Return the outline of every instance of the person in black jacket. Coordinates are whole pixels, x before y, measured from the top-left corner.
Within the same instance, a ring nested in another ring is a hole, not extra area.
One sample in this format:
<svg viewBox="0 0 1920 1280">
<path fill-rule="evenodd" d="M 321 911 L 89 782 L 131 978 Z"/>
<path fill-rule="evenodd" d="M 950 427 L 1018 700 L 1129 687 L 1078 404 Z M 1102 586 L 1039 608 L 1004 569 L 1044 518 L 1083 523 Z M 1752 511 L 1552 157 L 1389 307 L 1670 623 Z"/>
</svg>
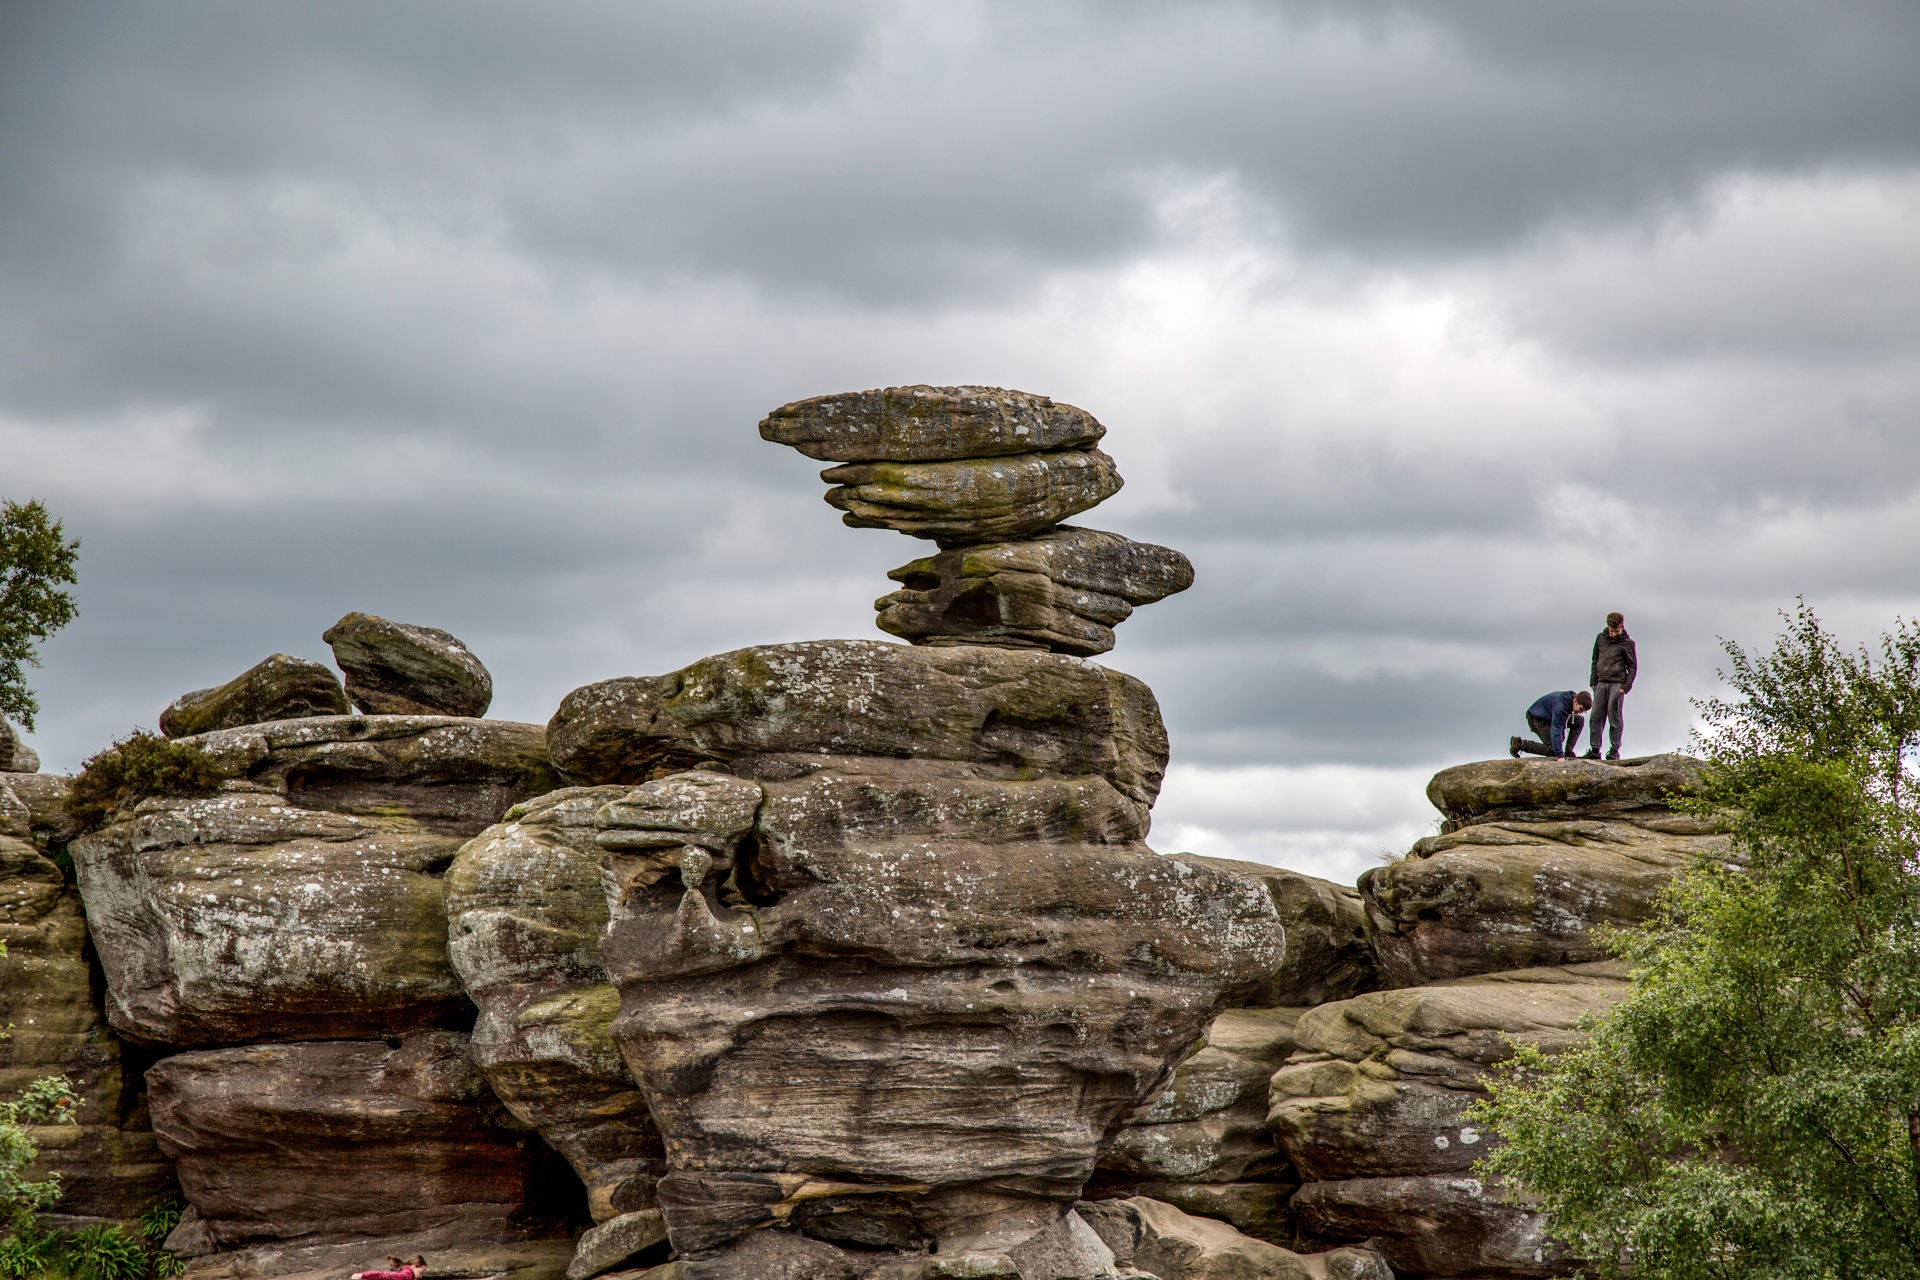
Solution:
<svg viewBox="0 0 1920 1280">
<path fill-rule="evenodd" d="M 1510 755 L 1517 758 L 1522 752 L 1559 758 L 1574 755 L 1584 719 L 1583 714 L 1592 704 L 1592 696 L 1586 691 L 1569 691 L 1545 693 L 1528 708 L 1526 716 L 1529 727 L 1540 740 L 1536 743 L 1518 736 L 1511 737 L 1509 744 Z"/>
<path fill-rule="evenodd" d="M 1620 759 L 1624 722 L 1624 699 L 1637 677 L 1637 654 L 1634 640 L 1625 632 L 1623 615 L 1617 611 L 1607 614 L 1605 630 L 1598 634 L 1594 646 L 1589 680 L 1593 696 L 1589 745 L 1585 758 L 1600 759 L 1603 728 L 1610 725 L 1610 745 L 1606 760 Z"/>
</svg>

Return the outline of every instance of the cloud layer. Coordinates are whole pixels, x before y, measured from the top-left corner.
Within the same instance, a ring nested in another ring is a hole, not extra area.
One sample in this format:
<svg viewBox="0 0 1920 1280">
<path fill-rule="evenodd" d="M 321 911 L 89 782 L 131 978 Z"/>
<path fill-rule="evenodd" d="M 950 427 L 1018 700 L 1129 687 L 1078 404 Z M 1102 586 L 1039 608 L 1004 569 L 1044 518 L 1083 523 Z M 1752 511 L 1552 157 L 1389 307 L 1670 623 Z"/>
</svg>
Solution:
<svg viewBox="0 0 1920 1280">
<path fill-rule="evenodd" d="M 318 632 L 351 608 L 450 628 L 495 670 L 498 714 L 542 721 L 574 685 L 760 641 L 872 633 L 870 602 L 919 544 L 837 525 L 806 460 L 757 440 L 765 410 L 808 393 L 908 382 L 983 382 L 1045 392 L 1096 412 L 1129 484 L 1092 523 L 1187 550 L 1199 584 L 1128 622 L 1112 662 L 1154 683 L 1175 738 L 1160 840 L 1350 875 L 1431 825 L 1418 784 L 1437 765 L 1498 752 L 1537 693 L 1580 684 L 1601 614 L 1626 611 L 1646 669 L 1629 707 L 1630 750 L 1677 746 L 1715 675 L 1717 635 L 1764 643 L 1776 609 L 1802 593 L 1852 636 L 1914 609 L 1920 480 L 1920 13 L 1906 5 L 1516 5 L 621 5 L 9 6 L 0 34 L 0 494 L 46 499 L 84 541 L 81 621 L 47 647 L 38 746 L 60 768 L 273 650 L 324 657 Z"/>
</svg>

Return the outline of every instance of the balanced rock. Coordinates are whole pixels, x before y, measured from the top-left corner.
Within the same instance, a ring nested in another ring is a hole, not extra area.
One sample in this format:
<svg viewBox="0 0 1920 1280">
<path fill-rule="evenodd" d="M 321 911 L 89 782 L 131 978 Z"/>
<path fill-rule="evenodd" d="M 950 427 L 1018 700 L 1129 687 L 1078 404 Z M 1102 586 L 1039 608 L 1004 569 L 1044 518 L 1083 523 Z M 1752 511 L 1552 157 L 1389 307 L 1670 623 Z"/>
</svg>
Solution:
<svg viewBox="0 0 1920 1280">
<path fill-rule="evenodd" d="M 1632 925 L 1652 916 L 1658 896 L 1675 875 L 1702 860 L 1724 861 L 1733 856 L 1729 839 L 1693 816 L 1670 811 L 1662 795 L 1690 773 L 1679 757 L 1655 758 L 1637 769 L 1584 761 L 1501 761 L 1450 769 L 1437 776 L 1428 792 L 1449 816 L 1449 833 L 1420 839 L 1403 860 L 1369 870 L 1359 879 L 1376 951 L 1391 982 L 1406 985 L 1519 967 L 1583 963 L 1605 957 L 1597 929 Z"/>
<path fill-rule="evenodd" d="M 968 386 L 938 387 L 919 385 L 821 396 L 794 402 L 772 411 L 758 428 L 763 439 L 793 447 L 810 458 L 839 462 L 878 461 L 930 461 L 999 456 L 1095 445 L 1106 429 L 1083 410 L 1041 396 L 997 388 Z"/>
<path fill-rule="evenodd" d="M 761 1250 L 849 1246 L 903 1259 L 925 1252 L 1011 1254 L 1045 1237 L 1072 1251 L 1070 1207 L 1093 1169 L 1105 1134 L 1165 1080 L 1222 1004 L 1266 981 L 1284 945 L 1265 891 L 1233 874 L 1154 854 L 1141 843 L 1166 754 L 1157 708 L 1145 687 L 1090 663 L 1038 652 L 824 642 L 738 651 L 659 679 L 612 682 L 570 694 L 549 729 L 564 769 L 588 780 L 638 779 L 663 769 L 709 766 L 644 783 L 597 815 L 611 913 L 600 956 L 623 997 L 613 1033 L 664 1134 L 668 1168 L 655 1193 L 690 1277 L 755 1276 Z"/>
<path fill-rule="evenodd" d="M 279 722 L 190 738 L 234 778 L 212 797 L 153 797 L 70 846 L 95 945 L 108 982 L 107 1011 L 113 1028 L 136 1040 L 173 1045 L 237 1044 L 257 1040 L 368 1037 L 464 1023 L 472 1008 L 447 962 L 443 874 L 461 843 L 498 818 L 508 806 L 556 783 L 536 726 L 440 718 L 344 717 Z"/>
<path fill-rule="evenodd" d="M 355 611 L 344 616 L 323 634 L 346 678 L 345 688 L 355 708 L 367 714 L 483 716 L 492 699 L 492 680 L 488 671 L 460 640 L 440 629 L 397 622 Z"/>
<path fill-rule="evenodd" d="M 1123 483 L 1111 458 L 1097 449 L 1071 449 L 993 458 L 927 462 L 850 462 L 821 472 L 821 478 L 831 485 L 825 500 L 844 512 L 843 523 L 855 528 L 885 528 L 954 546 L 1016 538 L 1038 533 L 1118 493 Z"/>
<path fill-rule="evenodd" d="M 629 788 L 564 788 L 524 803 L 461 848 L 445 879 L 450 961 L 479 1010 L 471 1051 L 492 1088 L 510 1110 L 570 1162 L 587 1189 L 590 1213 L 600 1223 L 652 1208 L 654 1183 L 665 1162 L 659 1135 L 609 1033 L 620 999 L 599 959 L 599 934 L 609 919 L 594 814 Z"/>
<path fill-rule="evenodd" d="M 82 1099 L 74 1125 L 46 1126 L 33 1133 L 41 1154 L 24 1176 L 36 1181 L 57 1173 L 62 1186 L 59 1214 L 129 1219 L 175 1192 L 172 1167 L 159 1151 L 146 1119 L 146 1089 L 94 998 L 85 916 L 78 892 L 49 854 L 60 851 L 66 823 L 58 810 L 68 780 L 44 775 L 0 776 L 0 946 L 0 1029 L 0 1097 L 11 1098 L 36 1079 L 63 1074 Z"/>
<path fill-rule="evenodd" d="M 177 738 L 266 722 L 347 713 L 350 709 L 346 693 L 334 671 L 320 663 L 276 653 L 225 684 L 184 694 L 172 702 L 160 715 L 159 726 L 166 738 Z"/>
<path fill-rule="evenodd" d="M 335 1041 L 261 1045 L 179 1054 L 149 1069 L 154 1124 L 162 1149 L 177 1160 L 182 1187 L 213 1242 L 223 1246 L 260 1240 L 380 1236 L 459 1223 L 483 1234 L 502 1235 L 509 1219 L 564 1213 L 567 1205 L 554 1199 L 553 1156 L 505 1115 L 467 1054 L 467 1037 L 451 1031 L 424 1031 L 389 1041 Z"/>
<path fill-rule="evenodd" d="M 38 754 L 21 740 L 17 730 L 4 716 L 0 714 L 0 773 L 13 772 L 28 774 L 36 773 L 41 765 Z"/>
<path fill-rule="evenodd" d="M 1012 776 L 1019 770 L 1069 777 L 1097 774 L 1144 808 L 1157 796 L 1167 753 L 1166 732 L 1150 689 L 1132 677 L 1066 656 L 1022 650 L 911 647 L 874 641 L 837 640 L 754 647 L 706 658 L 667 676 L 619 678 L 579 688 L 565 697 L 548 727 L 547 743 L 555 764 L 576 782 L 633 782 L 714 763 L 753 773 L 760 757 L 837 755 L 934 761 L 971 766 L 982 776 Z"/>
<path fill-rule="evenodd" d="M 957 548 L 901 566 L 888 574 L 904 588 L 876 601 L 880 629 L 920 644 L 984 644 L 1041 648 L 1087 656 L 1111 650 L 1115 641 L 1112 628 L 1131 615 L 1134 608 L 1186 589 L 1193 583 L 1193 567 L 1179 552 L 1100 531 L 1062 526 L 1023 541 L 994 543 Z"/>
<path fill-rule="evenodd" d="M 1294 1230 L 1285 1204 L 1299 1183 L 1267 1122 L 1269 1079 L 1294 1048 L 1292 1029 L 1303 1009 L 1245 1008 L 1223 1011 L 1208 1028 L 1206 1045 L 1177 1067 L 1168 1086 L 1151 1101 L 1129 1115 L 1113 1136 L 1086 1193 L 1091 1198 L 1147 1196 L 1193 1213 L 1226 1221 L 1246 1234 L 1277 1243 L 1291 1242 Z"/>
</svg>

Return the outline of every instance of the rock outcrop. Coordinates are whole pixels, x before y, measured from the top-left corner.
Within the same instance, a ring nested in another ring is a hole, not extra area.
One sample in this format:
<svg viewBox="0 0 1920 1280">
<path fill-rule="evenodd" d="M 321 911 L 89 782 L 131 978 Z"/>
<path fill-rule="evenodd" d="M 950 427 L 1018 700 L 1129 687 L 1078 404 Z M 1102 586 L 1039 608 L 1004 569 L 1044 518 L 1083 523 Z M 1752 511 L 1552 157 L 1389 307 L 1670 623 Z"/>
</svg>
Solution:
<svg viewBox="0 0 1920 1280">
<path fill-rule="evenodd" d="M 468 717 L 483 716 L 492 698 L 492 675 L 461 641 L 441 629 L 391 621 L 377 616 L 356 612 L 347 614 L 323 634 L 345 676 L 345 690 L 355 709 L 370 715 L 442 715 Z"/>
<path fill-rule="evenodd" d="M 38 754 L 21 739 L 17 729 L 4 716 L 0 714 L 0 773 L 13 773 L 30 774 L 39 771 L 40 761 Z"/>
<path fill-rule="evenodd" d="M 1394 1280 L 1394 1273 L 1377 1253 L 1367 1249 L 1344 1247 L 1306 1256 L 1241 1234 L 1219 1221 L 1182 1212 L 1179 1208 L 1145 1196 L 1080 1205 L 1078 1210 L 1121 1265 L 1164 1280 Z"/>
<path fill-rule="evenodd" d="M 1434 778 L 1428 793 L 1447 818 L 1447 833 L 1422 839 L 1398 862 L 1369 870 L 1359 880 L 1380 962 L 1393 983 L 1407 985 L 1513 968 L 1583 963 L 1606 955 L 1593 933 L 1597 926 L 1633 924 L 1650 917 L 1658 893 L 1674 874 L 1702 857 L 1727 858 L 1730 843 L 1697 818 L 1670 810 L 1663 797 L 1684 788 L 1698 769 L 1683 757 L 1665 756 L 1621 763 L 1578 760 L 1492 761 L 1445 770 Z"/>
<path fill-rule="evenodd" d="M 273 654 L 226 684 L 181 695 L 160 714 L 159 727 L 165 737 L 178 738 L 267 722 L 347 713 L 350 709 L 346 692 L 335 672 L 322 664 L 284 654 Z"/>
<path fill-rule="evenodd" d="M 445 880 L 451 965 L 479 1010 L 472 1046 L 475 1061 L 502 1102 L 568 1160 L 586 1187 L 590 1212 L 598 1223 L 654 1207 L 654 1182 L 664 1167 L 664 1151 L 643 1096 L 628 1073 L 610 1032 L 620 999 L 599 959 L 600 935 L 609 918 L 594 816 L 629 791 L 624 785 L 559 789 L 520 805 L 460 849 Z"/>
<path fill-rule="evenodd" d="M 34 1080 L 54 1074 L 67 1076 L 82 1099 L 75 1126 L 44 1126 L 32 1132 L 41 1154 L 26 1176 L 35 1180 L 57 1173 L 62 1181 L 61 1216 L 132 1218 L 174 1193 L 174 1171 L 155 1143 L 148 1121 L 142 1059 L 112 1035 L 92 990 L 85 917 L 79 893 L 61 864 L 72 827 L 63 810 L 68 780 L 48 775 L 0 773 L 0 984 L 0 1097 L 11 1097 Z"/>
<path fill-rule="evenodd" d="M 902 588 L 876 601 L 879 628 L 917 644 L 1027 647 L 1085 656 L 1109 651 L 1116 643 L 1112 630 L 1138 606 L 1186 589 L 1193 581 L 1192 565 L 1178 552 L 1099 531 L 1059 524 L 1117 492 L 1122 482 L 1111 459 L 1094 447 L 1105 429 L 1085 411 L 1037 396 L 994 388 L 914 386 L 819 397 L 776 409 L 760 426 L 763 437 L 842 464 L 821 473 L 831 486 L 827 499 L 853 527 L 886 528 L 937 541 L 944 551 L 891 571 Z"/>
</svg>

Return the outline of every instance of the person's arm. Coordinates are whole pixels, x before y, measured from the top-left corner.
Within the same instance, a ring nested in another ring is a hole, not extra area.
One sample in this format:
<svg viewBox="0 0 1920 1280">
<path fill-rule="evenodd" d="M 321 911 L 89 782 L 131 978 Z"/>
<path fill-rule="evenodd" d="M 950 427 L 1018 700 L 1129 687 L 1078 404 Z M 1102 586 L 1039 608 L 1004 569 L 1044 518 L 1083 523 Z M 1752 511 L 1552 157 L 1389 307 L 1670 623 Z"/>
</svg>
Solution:
<svg viewBox="0 0 1920 1280">
<path fill-rule="evenodd" d="M 1603 632 L 1597 635 L 1593 647 L 1590 663 L 1590 672 L 1588 687 L 1591 688 L 1598 683 L 1598 660 L 1605 633 Z"/>
<path fill-rule="evenodd" d="M 1556 702 L 1550 726 L 1549 739 L 1547 745 L 1552 756 L 1558 757 L 1564 755 L 1563 745 L 1566 726 L 1570 708 L 1563 707 Z"/>
<path fill-rule="evenodd" d="M 1622 693 L 1630 692 L 1637 677 L 1637 648 L 1633 640 L 1628 636 L 1626 647 L 1627 662 L 1625 679 Z"/>
</svg>

